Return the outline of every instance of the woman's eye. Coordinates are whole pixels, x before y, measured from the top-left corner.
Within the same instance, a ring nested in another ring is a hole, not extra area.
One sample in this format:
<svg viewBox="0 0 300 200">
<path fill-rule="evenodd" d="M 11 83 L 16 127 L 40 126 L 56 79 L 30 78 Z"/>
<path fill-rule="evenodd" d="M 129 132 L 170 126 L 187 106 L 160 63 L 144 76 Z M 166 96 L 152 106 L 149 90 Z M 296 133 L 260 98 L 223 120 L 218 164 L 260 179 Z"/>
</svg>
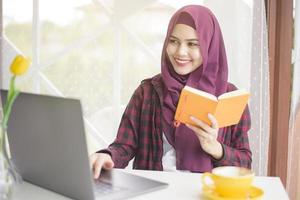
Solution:
<svg viewBox="0 0 300 200">
<path fill-rule="evenodd" d="M 198 43 L 190 42 L 188 44 L 189 47 L 198 47 L 199 46 Z"/>
<path fill-rule="evenodd" d="M 169 42 L 171 44 L 179 44 L 179 42 L 178 41 L 174 39 L 170 39 Z"/>
</svg>

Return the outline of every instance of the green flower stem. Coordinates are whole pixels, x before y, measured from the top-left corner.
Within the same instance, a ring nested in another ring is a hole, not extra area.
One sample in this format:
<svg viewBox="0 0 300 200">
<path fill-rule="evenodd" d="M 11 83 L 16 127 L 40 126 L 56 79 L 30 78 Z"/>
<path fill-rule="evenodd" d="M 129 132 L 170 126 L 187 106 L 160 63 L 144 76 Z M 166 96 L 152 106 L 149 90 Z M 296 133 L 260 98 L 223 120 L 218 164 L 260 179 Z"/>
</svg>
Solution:
<svg viewBox="0 0 300 200">
<path fill-rule="evenodd" d="M 16 75 L 12 76 L 10 80 L 8 94 L 6 98 L 7 102 L 11 101 L 13 93 L 15 92 L 15 85 L 16 79 Z"/>
<path fill-rule="evenodd" d="M 7 123 L 11 112 L 12 106 L 16 98 L 19 94 L 19 91 L 15 89 L 15 83 L 16 75 L 13 75 L 10 81 L 10 86 L 6 100 L 5 106 L 3 110 L 3 119 L 2 126 L 6 131 L 7 125 Z"/>
<path fill-rule="evenodd" d="M 13 75 L 10 81 L 10 90 L 8 91 L 11 91 L 13 93 L 15 89 L 15 83 L 16 75 Z M 11 96 L 10 94 L 9 97 Z"/>
<path fill-rule="evenodd" d="M 10 86 L 6 100 L 5 106 L 4 109 L 4 116 L 7 111 L 8 107 L 8 105 L 10 103 L 7 103 L 11 101 L 13 94 L 15 91 L 15 83 L 16 75 L 14 75 L 10 80 Z"/>
<path fill-rule="evenodd" d="M 15 100 L 19 94 L 21 92 L 18 90 L 14 90 L 14 92 L 12 94 L 11 99 L 8 100 L 10 101 L 5 103 L 8 105 L 6 110 L 5 111 L 3 119 L 3 128 L 6 129 L 7 127 L 7 123 L 11 112 L 12 106 Z"/>
</svg>

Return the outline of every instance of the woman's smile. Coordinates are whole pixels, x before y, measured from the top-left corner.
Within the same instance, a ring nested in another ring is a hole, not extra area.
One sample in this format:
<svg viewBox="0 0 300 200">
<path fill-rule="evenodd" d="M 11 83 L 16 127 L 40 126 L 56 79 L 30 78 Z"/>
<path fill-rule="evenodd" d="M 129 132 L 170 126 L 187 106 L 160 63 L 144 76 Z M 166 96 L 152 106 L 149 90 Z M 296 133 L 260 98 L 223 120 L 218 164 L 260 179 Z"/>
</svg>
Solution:
<svg viewBox="0 0 300 200">
<path fill-rule="evenodd" d="M 191 62 L 192 64 L 192 60 L 190 59 L 178 58 L 174 57 L 174 59 L 177 65 L 181 67 L 184 67 L 190 64 Z"/>
</svg>

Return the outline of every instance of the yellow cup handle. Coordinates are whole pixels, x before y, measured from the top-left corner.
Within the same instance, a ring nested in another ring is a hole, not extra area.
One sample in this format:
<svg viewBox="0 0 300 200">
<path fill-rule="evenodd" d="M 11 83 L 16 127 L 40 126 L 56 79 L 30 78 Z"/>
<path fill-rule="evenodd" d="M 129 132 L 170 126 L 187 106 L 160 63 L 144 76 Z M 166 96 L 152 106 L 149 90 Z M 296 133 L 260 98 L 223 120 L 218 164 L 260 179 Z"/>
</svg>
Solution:
<svg viewBox="0 0 300 200">
<path fill-rule="evenodd" d="M 202 175 L 201 179 L 203 187 L 203 190 L 211 190 L 215 188 L 213 184 L 209 184 L 206 182 L 207 178 L 211 179 L 212 181 L 212 174 L 208 172 L 206 172 Z"/>
</svg>

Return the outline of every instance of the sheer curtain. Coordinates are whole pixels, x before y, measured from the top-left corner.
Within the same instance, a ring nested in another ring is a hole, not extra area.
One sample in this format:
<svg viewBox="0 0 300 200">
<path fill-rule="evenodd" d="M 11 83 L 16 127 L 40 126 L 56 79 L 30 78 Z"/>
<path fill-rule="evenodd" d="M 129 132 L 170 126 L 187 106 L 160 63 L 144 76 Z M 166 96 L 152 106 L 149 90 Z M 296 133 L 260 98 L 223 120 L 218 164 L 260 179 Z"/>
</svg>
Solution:
<svg viewBox="0 0 300 200">
<path fill-rule="evenodd" d="M 268 163 L 269 134 L 270 128 L 270 122 L 269 117 L 270 113 L 269 74 L 268 51 L 267 41 L 268 41 L 267 35 L 266 21 L 266 17 L 264 1 L 258 0 L 254 0 L 254 6 L 252 20 L 253 27 L 252 32 L 251 59 L 251 79 L 251 98 L 250 107 L 252 118 L 252 128 L 250 134 L 250 139 L 253 155 L 253 167 L 258 175 L 267 175 Z"/>
<path fill-rule="evenodd" d="M 72 97 L 81 99 L 83 106 L 90 152 L 106 146 L 114 139 L 123 110 L 134 90 L 144 78 L 150 77 L 160 72 L 160 55 L 169 20 L 172 15 L 179 7 L 189 4 L 198 4 L 207 6 L 214 12 L 220 23 L 224 36 L 229 66 L 229 80 L 238 87 L 248 89 L 251 93 L 250 107 L 252 118 L 252 128 L 249 134 L 251 146 L 253 153 L 253 167 L 257 175 L 266 175 L 267 166 L 269 121 L 269 99 L 268 72 L 265 17 L 263 1 L 257 0 L 228 0 L 224 1 L 214 0 L 134 0 L 127 1 L 119 0 L 78 0 L 74 1 L 60 0 L 45 1 L 35 0 L 30 1 L 18 0 L 2 0 L 3 6 L 3 22 L 4 38 L 1 42 L 3 47 L 1 67 L 2 86 L 7 89 L 9 76 L 8 67 L 10 62 L 16 53 L 22 53 L 31 57 L 33 64 L 28 74 L 17 81 L 23 91 L 48 94 L 65 97 Z"/>
</svg>

